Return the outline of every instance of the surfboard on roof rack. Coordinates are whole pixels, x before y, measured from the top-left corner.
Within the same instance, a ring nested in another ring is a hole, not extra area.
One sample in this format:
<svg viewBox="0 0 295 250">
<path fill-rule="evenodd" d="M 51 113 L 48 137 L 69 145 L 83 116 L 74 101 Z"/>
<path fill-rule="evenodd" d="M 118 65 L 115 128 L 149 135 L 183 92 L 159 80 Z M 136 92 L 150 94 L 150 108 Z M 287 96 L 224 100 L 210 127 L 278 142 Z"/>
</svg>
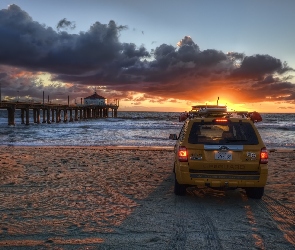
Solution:
<svg viewBox="0 0 295 250">
<path fill-rule="evenodd" d="M 208 116 L 219 116 L 226 115 L 227 113 L 227 108 L 226 106 L 210 105 L 194 105 L 196 106 L 192 106 L 192 110 L 189 112 L 189 116 L 191 117 Z"/>
</svg>

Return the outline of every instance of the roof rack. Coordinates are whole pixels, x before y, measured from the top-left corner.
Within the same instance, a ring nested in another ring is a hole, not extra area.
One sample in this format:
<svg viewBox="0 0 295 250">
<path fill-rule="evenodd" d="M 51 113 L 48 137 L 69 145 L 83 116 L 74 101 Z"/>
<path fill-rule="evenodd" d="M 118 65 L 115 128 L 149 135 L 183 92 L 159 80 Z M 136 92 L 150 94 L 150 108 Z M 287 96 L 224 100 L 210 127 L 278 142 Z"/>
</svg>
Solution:
<svg viewBox="0 0 295 250">
<path fill-rule="evenodd" d="M 209 116 L 219 116 L 225 114 L 227 114 L 227 108 L 226 106 L 210 105 L 195 105 L 197 106 L 192 106 L 192 110 L 190 112 L 189 110 L 189 115 L 196 116 L 208 117 Z"/>
<path fill-rule="evenodd" d="M 254 111 L 255 112 L 241 111 L 232 111 L 228 112 L 227 110 L 227 106 L 211 105 L 194 105 L 196 106 L 192 106 L 192 110 L 188 112 L 181 113 L 179 117 L 179 122 L 186 120 L 187 118 L 204 117 L 202 118 L 211 117 L 215 117 L 232 118 L 236 117 L 237 118 L 243 118 L 250 119 L 254 122 L 258 122 L 262 121 L 262 117 L 261 116 L 258 112 Z"/>
</svg>

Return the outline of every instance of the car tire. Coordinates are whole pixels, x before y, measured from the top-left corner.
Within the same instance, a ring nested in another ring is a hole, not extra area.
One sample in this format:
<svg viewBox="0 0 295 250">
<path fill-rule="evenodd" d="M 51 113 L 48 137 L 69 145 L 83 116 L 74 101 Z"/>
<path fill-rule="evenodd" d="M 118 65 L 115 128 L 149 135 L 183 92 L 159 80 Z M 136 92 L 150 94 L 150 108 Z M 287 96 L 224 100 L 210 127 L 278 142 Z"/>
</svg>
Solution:
<svg viewBox="0 0 295 250">
<path fill-rule="evenodd" d="M 247 197 L 255 199 L 261 199 L 264 193 L 264 187 L 259 187 L 255 188 L 246 188 L 246 193 Z"/>
<path fill-rule="evenodd" d="M 180 196 L 184 196 L 186 193 L 186 185 L 180 184 L 178 182 L 176 178 L 176 174 L 175 173 L 175 177 L 174 192 L 175 194 Z"/>
</svg>

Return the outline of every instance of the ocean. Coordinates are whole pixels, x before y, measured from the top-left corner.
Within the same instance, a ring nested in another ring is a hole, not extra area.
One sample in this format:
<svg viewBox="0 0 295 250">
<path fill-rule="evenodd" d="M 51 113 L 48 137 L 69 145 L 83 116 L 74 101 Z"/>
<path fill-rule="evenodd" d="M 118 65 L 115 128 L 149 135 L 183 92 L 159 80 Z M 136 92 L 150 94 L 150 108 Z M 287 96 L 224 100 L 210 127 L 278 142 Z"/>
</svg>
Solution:
<svg viewBox="0 0 295 250">
<path fill-rule="evenodd" d="M 142 146 L 165 147 L 174 147 L 175 141 L 169 140 L 169 134 L 178 134 L 181 128 L 183 123 L 178 121 L 179 112 L 132 112 L 118 111 L 118 118 L 107 118 L 93 119 L 70 122 L 64 122 L 48 124 L 47 123 L 33 124 L 33 114 L 30 115 L 30 125 L 21 124 L 20 112 L 16 110 L 15 119 L 15 126 L 8 126 L 7 110 L 0 110 L 0 145 L 15 146 Z M 295 149 L 295 114 L 271 113 L 262 114 L 263 121 L 255 124 L 262 138 L 268 149 Z"/>
</svg>

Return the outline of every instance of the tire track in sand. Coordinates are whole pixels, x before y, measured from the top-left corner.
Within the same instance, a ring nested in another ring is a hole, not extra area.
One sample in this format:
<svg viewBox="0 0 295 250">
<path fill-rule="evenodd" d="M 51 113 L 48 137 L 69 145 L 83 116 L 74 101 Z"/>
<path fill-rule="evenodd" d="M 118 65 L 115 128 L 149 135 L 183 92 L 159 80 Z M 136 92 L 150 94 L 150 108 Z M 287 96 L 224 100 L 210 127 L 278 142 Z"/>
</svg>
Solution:
<svg viewBox="0 0 295 250">
<path fill-rule="evenodd" d="M 174 218 L 173 233 L 171 236 L 169 244 L 168 249 L 214 249 L 219 250 L 223 249 L 219 238 L 217 233 L 217 229 L 214 225 L 211 218 L 205 213 L 206 209 L 204 205 L 198 203 L 195 196 L 191 196 L 175 196 L 174 203 Z M 197 245 L 200 248 L 196 248 Z"/>
<path fill-rule="evenodd" d="M 205 227 L 204 228 L 204 233 L 206 236 L 206 241 L 208 249 L 222 250 L 223 249 L 219 238 L 217 233 L 217 229 L 214 225 L 211 218 L 204 213 L 203 211 L 207 211 L 206 210 L 204 206 L 202 206 L 201 213 L 202 218 L 204 222 Z"/>
<path fill-rule="evenodd" d="M 272 197 L 265 194 L 261 200 L 256 201 L 256 202 L 260 207 L 262 209 L 271 215 L 271 216 L 276 223 L 277 223 L 278 227 L 284 234 L 285 239 L 292 244 L 295 245 L 295 211 L 287 207 L 281 203 L 277 200 L 273 199 Z"/>
</svg>

